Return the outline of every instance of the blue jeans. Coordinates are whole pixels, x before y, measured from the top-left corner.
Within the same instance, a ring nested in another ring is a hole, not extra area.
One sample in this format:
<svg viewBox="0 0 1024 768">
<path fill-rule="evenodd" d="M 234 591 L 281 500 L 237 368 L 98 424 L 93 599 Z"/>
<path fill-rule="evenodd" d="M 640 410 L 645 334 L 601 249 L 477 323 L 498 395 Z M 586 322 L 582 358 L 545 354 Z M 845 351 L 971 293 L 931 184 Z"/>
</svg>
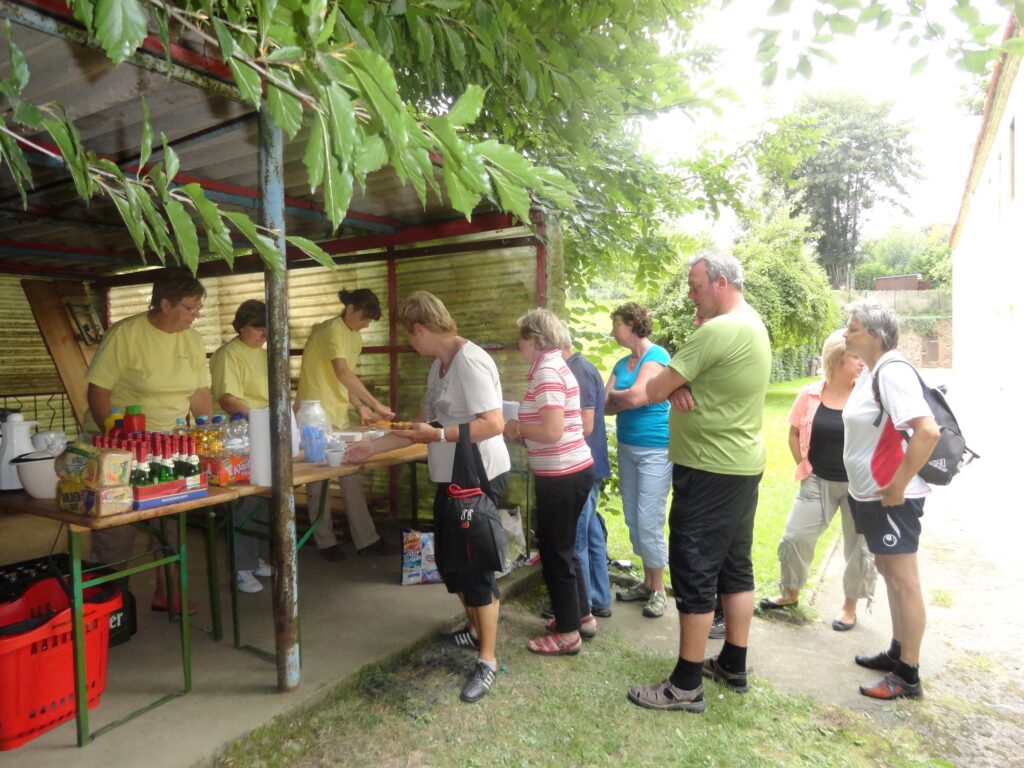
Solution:
<svg viewBox="0 0 1024 768">
<path fill-rule="evenodd" d="M 672 462 L 668 459 L 668 447 L 640 447 L 619 443 L 618 450 L 620 482 L 624 516 L 634 551 L 641 560 L 645 568 L 662 568 L 668 563 L 668 552 L 665 531 L 667 501 L 672 480 Z"/>
<path fill-rule="evenodd" d="M 604 531 L 597 514 L 597 505 L 602 481 L 598 480 L 594 483 L 580 516 L 576 533 L 575 551 L 581 563 L 581 574 L 586 580 L 591 603 L 591 607 L 609 608 L 611 604 L 610 586 L 607 565 L 607 552 Z"/>
</svg>

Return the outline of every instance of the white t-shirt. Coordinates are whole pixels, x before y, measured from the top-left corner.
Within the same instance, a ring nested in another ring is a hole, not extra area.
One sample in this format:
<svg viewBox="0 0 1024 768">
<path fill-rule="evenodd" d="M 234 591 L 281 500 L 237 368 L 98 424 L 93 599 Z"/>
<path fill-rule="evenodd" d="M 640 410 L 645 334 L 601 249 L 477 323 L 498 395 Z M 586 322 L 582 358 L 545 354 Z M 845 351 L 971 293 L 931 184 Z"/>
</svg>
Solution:
<svg viewBox="0 0 1024 768">
<path fill-rule="evenodd" d="M 879 378 L 880 396 L 886 411 L 876 427 L 874 423 L 878 417 L 880 409 L 874 398 L 872 381 L 873 371 L 865 368 L 858 379 L 843 411 L 844 431 L 844 461 L 849 479 L 849 494 L 858 501 L 875 501 L 881 499 L 880 490 L 891 481 L 905 454 L 906 443 L 898 430 L 908 429 L 907 422 L 919 417 L 932 415 L 915 372 L 909 364 L 898 363 L 885 366 Z M 930 493 L 930 487 L 916 475 L 906 487 L 905 498 L 920 498 Z M 876 368 L 889 360 L 906 360 L 896 349 L 883 354 L 876 364 Z"/>
<path fill-rule="evenodd" d="M 502 409 L 502 390 L 496 365 L 488 353 L 472 342 L 466 342 L 457 353 L 444 377 L 440 376 L 440 360 L 434 360 L 428 375 L 427 390 L 421 402 L 426 421 L 438 421 L 445 427 L 470 422 L 477 413 Z M 431 481 L 438 483 L 450 483 L 455 452 L 455 442 L 433 442 L 428 444 L 428 467 Z M 492 479 L 508 471 L 512 467 L 503 436 L 498 435 L 478 443 L 488 479 Z"/>
</svg>

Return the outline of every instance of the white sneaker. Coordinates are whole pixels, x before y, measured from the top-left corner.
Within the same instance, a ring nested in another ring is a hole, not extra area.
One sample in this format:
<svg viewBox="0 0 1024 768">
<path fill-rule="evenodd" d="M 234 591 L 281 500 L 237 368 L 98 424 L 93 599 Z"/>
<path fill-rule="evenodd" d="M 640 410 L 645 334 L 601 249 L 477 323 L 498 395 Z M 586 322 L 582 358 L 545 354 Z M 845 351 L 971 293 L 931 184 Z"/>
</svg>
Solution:
<svg viewBox="0 0 1024 768">
<path fill-rule="evenodd" d="M 275 569 L 261 558 L 258 561 L 258 567 L 252 571 L 253 575 L 260 577 L 272 577 Z"/>
<path fill-rule="evenodd" d="M 236 572 L 236 577 L 237 587 L 240 591 L 248 593 L 256 593 L 262 590 L 263 586 L 259 580 L 253 575 L 253 571 L 245 571 L 241 570 Z"/>
</svg>

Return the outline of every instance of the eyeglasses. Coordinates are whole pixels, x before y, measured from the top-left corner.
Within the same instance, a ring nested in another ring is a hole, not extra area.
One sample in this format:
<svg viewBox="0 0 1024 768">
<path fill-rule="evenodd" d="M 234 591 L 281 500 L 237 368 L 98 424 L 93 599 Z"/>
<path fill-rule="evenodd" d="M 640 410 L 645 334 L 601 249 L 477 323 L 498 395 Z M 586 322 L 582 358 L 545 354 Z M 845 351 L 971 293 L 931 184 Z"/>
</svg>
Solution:
<svg viewBox="0 0 1024 768">
<path fill-rule="evenodd" d="M 199 315 L 203 307 L 202 303 L 197 306 L 190 305 L 180 301 L 179 306 L 183 308 L 191 314 L 195 315 Z"/>
</svg>

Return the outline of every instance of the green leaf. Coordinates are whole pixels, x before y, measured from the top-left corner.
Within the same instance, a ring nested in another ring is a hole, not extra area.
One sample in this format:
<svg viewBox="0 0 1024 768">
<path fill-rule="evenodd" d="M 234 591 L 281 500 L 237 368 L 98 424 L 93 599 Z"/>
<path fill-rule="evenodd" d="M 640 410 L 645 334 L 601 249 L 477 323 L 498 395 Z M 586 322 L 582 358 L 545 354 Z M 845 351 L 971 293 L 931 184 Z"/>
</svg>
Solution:
<svg viewBox="0 0 1024 768">
<path fill-rule="evenodd" d="M 243 97 L 259 109 L 262 94 L 262 88 L 260 75 L 248 65 L 234 58 L 230 58 L 227 63 Z"/>
<path fill-rule="evenodd" d="M 111 161 L 103 158 L 98 158 L 92 162 L 95 167 L 105 171 L 114 176 L 121 181 L 124 182 L 124 176 L 121 168 Z"/>
<path fill-rule="evenodd" d="M 812 77 L 812 66 L 809 57 L 805 54 L 800 54 L 798 60 L 795 71 L 808 80 Z"/>
<path fill-rule="evenodd" d="M 259 26 L 259 47 L 262 48 L 267 37 L 268 29 L 275 12 L 277 4 L 277 0 L 257 0 L 256 5 L 259 11 L 256 15 Z"/>
<path fill-rule="evenodd" d="M 98 0 L 95 7 L 94 26 L 94 33 L 109 58 L 115 63 L 121 63 L 137 49 L 148 34 L 146 15 L 139 0 Z"/>
<path fill-rule="evenodd" d="M 499 168 L 489 166 L 488 171 L 498 195 L 499 203 L 503 210 L 514 214 L 523 222 L 529 222 L 530 199 L 528 194 L 523 188 L 513 181 Z"/>
<path fill-rule="evenodd" d="M 200 185 L 195 183 L 189 183 L 180 188 L 191 199 L 203 223 L 207 241 L 207 247 L 210 252 L 224 259 L 232 266 L 234 259 L 234 247 L 228 230 L 221 218 L 219 210 L 206 196 Z"/>
<path fill-rule="evenodd" d="M 324 147 L 326 134 L 325 117 L 317 112 L 315 119 L 312 121 L 303 160 L 307 173 L 311 193 L 315 192 L 323 180 L 325 154 Z"/>
<path fill-rule="evenodd" d="M 777 77 L 779 66 L 777 62 L 773 62 L 764 67 L 761 76 L 762 85 L 769 86 L 773 84 Z"/>
<path fill-rule="evenodd" d="M 144 173 L 145 167 L 151 155 L 152 147 L 152 131 L 149 117 L 149 113 L 147 100 L 143 97 L 141 101 L 143 113 L 143 117 L 142 124 L 143 130 L 138 164 L 139 168 L 137 175 L 140 177 Z"/>
<path fill-rule="evenodd" d="M 338 228 L 347 213 L 353 191 L 353 175 L 349 170 L 340 168 L 333 157 L 328 156 L 325 160 L 324 185 L 323 192 L 325 211 L 334 228 Z"/>
<path fill-rule="evenodd" d="M 266 61 L 270 63 L 288 63 L 301 60 L 305 55 L 305 50 L 297 46 L 284 46 L 274 50 L 266 57 Z"/>
<path fill-rule="evenodd" d="M 73 126 L 59 119 L 47 117 L 43 119 L 43 124 L 48 132 L 60 149 L 77 192 L 82 199 L 89 200 L 94 192 L 86 161 L 75 130 Z"/>
<path fill-rule="evenodd" d="M 174 250 L 167 232 L 167 225 L 165 219 L 157 212 L 152 199 L 146 190 L 137 190 L 135 185 L 128 184 L 125 189 L 130 201 L 136 204 L 141 211 L 147 224 L 146 235 L 150 248 L 157 256 L 161 262 L 165 262 L 165 254 Z"/>
<path fill-rule="evenodd" d="M 926 54 L 914 62 L 911 68 L 910 72 L 912 76 L 918 76 L 923 72 L 927 65 L 929 56 Z"/>
<path fill-rule="evenodd" d="M 879 3 L 875 2 L 865 7 L 861 12 L 859 16 L 859 22 L 863 24 L 877 19 L 884 13 L 885 7 Z"/>
<path fill-rule="evenodd" d="M 238 231 L 242 233 L 254 247 L 267 267 L 280 274 L 284 269 L 283 256 L 271 238 L 259 233 L 256 226 L 245 214 L 224 210 L 223 215 L 229 219 Z"/>
<path fill-rule="evenodd" d="M 144 221 L 136 216 L 128 200 L 122 197 L 115 192 L 111 191 L 108 196 L 113 201 L 119 212 L 140 255 L 145 259 L 145 244 L 146 242 Z"/>
<path fill-rule="evenodd" d="M 170 199 L 166 205 L 166 210 L 178 244 L 178 251 L 185 265 L 195 274 L 199 261 L 199 249 L 197 233 L 194 223 L 182 204 L 177 199 Z"/>
<path fill-rule="evenodd" d="M 387 161 L 387 149 L 383 140 L 377 135 L 366 137 L 358 147 L 353 165 L 354 172 L 361 178 L 383 167 Z"/>
<path fill-rule="evenodd" d="M 94 5 L 92 0 L 69 0 L 67 4 L 72 10 L 74 18 L 80 22 L 87 29 L 92 29 L 93 23 Z"/>
<path fill-rule="evenodd" d="M 301 127 L 303 111 L 302 104 L 296 96 L 268 80 L 267 85 L 267 103 L 273 122 L 285 132 L 290 139 L 294 139 Z M 290 82 L 290 75 L 279 68 L 272 68 L 275 76 Z"/>
<path fill-rule="evenodd" d="M 161 136 L 163 151 L 163 159 L 165 170 L 167 183 L 170 184 L 176 176 L 180 168 L 180 162 L 177 155 L 171 146 L 169 146 L 166 135 L 161 132 Z"/>
<path fill-rule="evenodd" d="M 331 154 L 346 167 L 350 164 L 356 143 L 356 118 L 352 102 L 343 89 L 337 83 L 331 83 L 325 89 L 329 113 L 328 132 Z"/>
<path fill-rule="evenodd" d="M 470 221 L 472 217 L 472 213 L 480 199 L 480 195 L 470 192 L 461 181 L 457 172 L 450 168 L 447 162 L 442 169 L 449 203 L 453 209 L 463 214 Z"/>
<path fill-rule="evenodd" d="M 24 126 L 38 130 L 42 128 L 42 115 L 39 109 L 34 105 L 28 102 L 21 102 L 17 104 L 14 113 L 14 120 Z"/>
<path fill-rule="evenodd" d="M 13 89 L 13 93 L 19 96 L 28 83 L 30 75 L 24 55 L 18 46 L 14 43 L 11 33 L 11 24 L 9 20 L 4 21 L 4 32 L 7 44 L 10 72 L 5 81 L 5 86 L 9 81 Z M 4 92 L 10 97 L 12 92 L 5 87 Z"/>
<path fill-rule="evenodd" d="M 334 271 L 337 271 L 338 266 L 332 257 L 323 250 L 319 245 L 312 241 L 299 236 L 286 236 L 286 241 L 305 253 L 318 263 Z"/>
<path fill-rule="evenodd" d="M 235 48 L 234 40 L 229 30 L 222 20 L 214 15 L 212 22 L 221 52 L 222 59 L 226 62 L 229 62 L 233 55 Z"/>
<path fill-rule="evenodd" d="M 999 54 L 991 51 L 965 51 L 960 61 L 961 65 L 970 72 L 977 74 L 984 74 L 990 61 Z"/>
<path fill-rule="evenodd" d="M 1005 40 L 1000 48 L 1008 53 L 1020 56 L 1024 56 L 1024 38 L 1018 37 L 1015 37 Z"/>
<path fill-rule="evenodd" d="M 840 13 L 828 15 L 828 24 L 833 33 L 838 34 L 855 34 L 857 27 L 857 21 Z"/>
<path fill-rule="evenodd" d="M 775 0 L 768 10 L 766 15 L 773 16 L 781 15 L 789 12 L 792 4 L 792 0 Z"/>
<path fill-rule="evenodd" d="M 482 108 L 483 100 L 486 90 L 475 84 L 470 84 L 448 112 L 448 119 L 451 125 L 458 127 L 473 123 L 477 118 Z"/>
<path fill-rule="evenodd" d="M 6 160 L 13 181 L 22 200 L 22 207 L 27 209 L 27 196 L 25 188 L 25 183 L 32 187 L 32 177 L 30 168 L 20 148 L 14 138 L 6 132 L 0 132 L 0 160 Z M 6 124 L 0 116 L 0 127 Z"/>
<path fill-rule="evenodd" d="M 147 176 L 155 188 L 159 199 L 163 205 L 166 205 L 170 198 L 166 176 L 161 163 L 158 162 L 150 171 Z"/>
</svg>

